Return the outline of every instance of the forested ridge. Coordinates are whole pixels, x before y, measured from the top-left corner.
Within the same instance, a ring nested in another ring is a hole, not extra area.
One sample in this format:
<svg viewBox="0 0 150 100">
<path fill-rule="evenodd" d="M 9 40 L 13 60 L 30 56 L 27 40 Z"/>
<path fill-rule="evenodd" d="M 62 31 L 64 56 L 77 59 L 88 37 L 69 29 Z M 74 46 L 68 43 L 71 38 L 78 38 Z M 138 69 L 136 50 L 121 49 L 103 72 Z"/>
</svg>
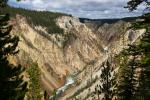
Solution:
<svg viewBox="0 0 150 100">
<path fill-rule="evenodd" d="M 70 15 L 69 15 L 61 13 L 54 12 L 44 11 L 39 11 L 29 10 L 21 8 L 16 8 L 8 6 L 3 9 L 3 13 L 9 13 L 11 17 L 15 17 L 17 13 L 18 14 L 21 15 L 27 18 L 28 23 L 34 28 L 34 26 L 41 26 L 46 27 L 49 34 L 56 34 L 54 33 L 62 34 L 64 32 L 63 29 L 59 28 L 60 27 L 56 25 L 56 20 L 58 17 L 65 16 L 72 16 Z"/>
</svg>

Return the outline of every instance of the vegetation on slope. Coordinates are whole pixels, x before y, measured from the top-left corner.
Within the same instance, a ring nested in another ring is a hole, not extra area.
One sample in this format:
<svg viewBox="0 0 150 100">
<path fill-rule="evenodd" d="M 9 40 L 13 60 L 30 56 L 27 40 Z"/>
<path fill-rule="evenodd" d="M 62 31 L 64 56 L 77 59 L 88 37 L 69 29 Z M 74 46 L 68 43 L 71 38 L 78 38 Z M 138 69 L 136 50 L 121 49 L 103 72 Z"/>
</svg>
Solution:
<svg viewBox="0 0 150 100">
<path fill-rule="evenodd" d="M 149 100 L 150 96 L 150 76 L 149 78 L 150 72 L 150 33 L 150 13 L 148 13 L 141 16 L 142 21 L 137 22 L 133 24 L 132 29 L 142 29 L 142 28 L 146 29 L 146 33 L 142 36 L 140 41 L 135 44 L 131 45 L 129 45 L 129 48 L 124 50 L 122 53 L 122 57 L 121 55 L 122 60 L 120 61 L 122 64 L 119 71 L 120 71 L 120 75 L 119 79 L 120 79 L 118 87 L 118 100 L 128 100 L 126 99 L 133 100 Z M 132 11 L 136 9 L 138 5 L 139 5 L 144 2 L 147 6 L 146 9 L 149 9 L 150 7 L 150 2 L 147 0 L 132 0 L 128 2 L 128 6 L 127 7 Z"/>
<path fill-rule="evenodd" d="M 28 71 L 30 78 L 29 84 L 29 88 L 28 95 L 27 96 L 29 100 L 41 100 L 41 96 L 43 95 L 40 94 L 41 92 L 40 77 L 40 71 L 37 63 L 33 63 L 29 68 Z"/>
<path fill-rule="evenodd" d="M 5 7 L 7 3 L 7 0 L 1 0 L 0 3 L 0 100 L 23 100 L 26 92 L 27 90 L 27 82 L 24 82 L 23 80 L 23 76 L 21 75 L 23 71 L 24 71 L 22 66 L 15 66 L 8 61 L 8 56 L 10 55 L 14 55 L 19 52 L 16 50 L 16 48 L 18 44 L 19 38 L 16 36 L 14 36 L 10 35 L 11 29 L 12 31 L 12 26 L 8 24 L 9 19 L 9 15 L 7 14 L 2 14 L 1 11 L 2 7 Z"/>
<path fill-rule="evenodd" d="M 130 50 L 131 53 L 129 54 L 132 56 L 136 56 L 135 60 L 131 63 L 133 67 L 137 67 L 136 66 L 140 69 L 141 69 L 138 82 L 138 88 L 134 93 L 134 95 L 137 97 L 133 99 L 136 100 L 134 99 L 139 100 L 149 100 L 150 96 L 150 76 L 149 78 L 150 72 L 150 57 L 149 59 L 150 55 L 150 13 L 145 13 L 147 14 L 144 14 L 141 18 L 145 20 L 138 22 L 134 24 L 132 28 L 135 29 L 139 29 L 144 28 L 146 29 L 146 33 L 142 36 L 142 38 L 139 43 L 136 44 L 129 47 L 133 47 Z M 144 9 L 150 11 L 150 1 L 148 0 L 132 0 L 128 2 L 128 6 L 127 6 L 131 11 L 135 10 L 138 6 L 139 5 L 143 3 L 147 4 L 146 5 L 146 9 Z"/>
<path fill-rule="evenodd" d="M 105 100 L 112 100 L 112 99 L 114 96 L 115 95 L 114 90 L 116 84 L 116 80 L 115 77 L 116 76 L 114 71 L 113 73 L 113 71 L 114 69 L 112 67 L 110 61 L 107 60 L 106 62 L 103 62 L 101 66 L 103 68 L 101 70 L 102 72 L 100 76 L 100 82 L 103 84 L 100 84 L 96 85 L 95 90 L 95 94 L 97 94 L 98 96 L 98 100 L 100 99 L 99 97 L 100 93 L 101 95 L 103 92 Z"/>
<path fill-rule="evenodd" d="M 60 13 L 56 13 L 47 11 L 34 11 L 28 10 L 21 8 L 15 8 L 7 6 L 3 11 L 3 12 L 7 12 L 7 13 L 11 14 L 11 16 L 15 17 L 17 13 L 18 14 L 24 16 L 27 18 L 29 24 L 34 28 L 34 26 L 41 26 L 46 27 L 49 34 L 57 34 L 55 33 L 62 34 L 64 32 L 63 29 L 62 29 L 58 26 L 57 26 L 55 21 L 56 19 L 57 18 L 63 16 L 68 16 L 68 15 Z"/>
<path fill-rule="evenodd" d="M 135 22 L 131 28 L 136 30 L 137 29 L 146 29 L 146 32 L 137 43 L 130 45 L 128 45 L 128 48 L 123 50 L 123 51 L 119 56 L 118 54 L 119 63 L 118 61 L 119 69 L 117 81 L 116 91 L 115 96 L 116 94 L 116 100 L 149 100 L 150 96 L 150 74 L 150 13 L 147 13 L 140 17 L 143 20 L 136 22 Z M 138 5 L 142 4 L 144 2 L 146 5 L 146 10 L 149 10 L 150 8 L 150 1 L 146 0 L 132 0 L 128 2 L 128 4 L 127 8 L 132 11 L 136 9 Z M 105 99 L 108 100 L 110 99 Z M 105 76 L 107 76 L 106 74 Z M 104 91 L 103 93 L 105 93 Z"/>
</svg>

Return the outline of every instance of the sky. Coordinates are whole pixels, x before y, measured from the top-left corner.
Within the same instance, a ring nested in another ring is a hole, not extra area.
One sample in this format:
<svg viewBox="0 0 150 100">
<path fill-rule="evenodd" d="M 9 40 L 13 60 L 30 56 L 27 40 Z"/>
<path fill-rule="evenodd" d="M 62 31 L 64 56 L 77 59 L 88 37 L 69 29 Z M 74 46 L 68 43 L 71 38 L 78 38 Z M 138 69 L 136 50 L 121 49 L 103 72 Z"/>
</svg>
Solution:
<svg viewBox="0 0 150 100">
<path fill-rule="evenodd" d="M 133 12 L 129 12 L 128 9 L 125 9 L 124 6 L 126 6 L 128 0 L 23 0 L 20 2 L 16 2 L 16 0 L 9 0 L 8 4 L 11 6 L 16 7 L 20 7 L 28 9 L 47 11 L 60 12 L 64 13 L 71 14 L 74 16 L 82 18 L 100 19 L 115 18 L 122 18 L 127 17 L 138 16 L 142 14 L 143 12 L 144 6 L 140 6 L 137 10 Z"/>
</svg>

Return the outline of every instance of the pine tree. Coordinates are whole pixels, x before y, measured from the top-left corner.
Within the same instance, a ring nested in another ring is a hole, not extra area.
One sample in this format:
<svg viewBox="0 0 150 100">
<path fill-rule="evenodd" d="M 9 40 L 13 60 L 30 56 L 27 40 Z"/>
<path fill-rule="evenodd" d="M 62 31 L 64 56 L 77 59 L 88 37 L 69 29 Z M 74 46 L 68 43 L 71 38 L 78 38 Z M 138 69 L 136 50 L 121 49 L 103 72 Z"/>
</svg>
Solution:
<svg viewBox="0 0 150 100">
<path fill-rule="evenodd" d="M 150 57 L 149 59 L 150 55 L 150 33 L 148 29 L 148 32 L 145 34 L 141 40 L 140 44 L 138 46 L 140 47 L 141 55 L 140 68 L 142 69 L 140 79 L 139 81 L 140 83 L 139 91 L 137 92 L 139 92 L 138 95 L 139 98 L 144 98 L 144 100 L 149 100 L 150 96 L 150 83 L 149 85 L 150 81 L 150 76 L 149 78 L 150 74 Z"/>
<path fill-rule="evenodd" d="M 104 99 L 107 100 L 111 100 L 114 96 L 115 92 L 114 91 L 115 85 L 116 85 L 115 72 L 113 72 L 113 69 L 110 64 L 109 61 L 106 61 L 106 63 L 103 63 L 101 67 L 102 67 L 102 74 L 100 76 L 100 82 L 101 84 L 96 86 L 95 88 L 95 92 L 98 96 L 98 100 L 100 100 L 99 95 L 103 93 L 104 95 Z"/>
<path fill-rule="evenodd" d="M 119 75 L 118 78 L 117 93 L 118 97 L 119 100 L 134 100 L 135 98 L 136 92 L 137 94 L 138 82 L 138 76 L 136 75 L 137 73 L 137 69 L 139 65 L 139 60 L 138 60 L 140 52 L 137 46 L 136 48 L 136 45 L 129 45 L 129 48 L 124 50 L 120 55 L 122 59 L 120 61 Z"/>
<path fill-rule="evenodd" d="M 18 51 L 16 48 L 18 44 L 19 38 L 16 36 L 11 36 L 10 34 L 12 27 L 12 26 L 8 24 L 9 18 L 9 14 L 6 14 L 4 15 L 0 13 L 0 100 L 23 100 L 23 99 L 25 95 L 27 83 L 25 82 L 23 82 L 22 78 L 23 78 L 20 74 L 22 73 L 23 69 L 20 65 L 18 66 L 17 67 L 11 64 L 10 63 L 8 60 L 8 56 L 16 54 Z M 7 0 L 1 0 L 0 3 L 0 10 L 4 7 L 6 6 Z"/>
<path fill-rule="evenodd" d="M 140 56 L 139 66 L 141 69 L 141 71 L 139 81 L 139 86 L 138 91 L 136 95 L 138 97 L 135 99 L 140 100 L 149 100 L 150 96 L 150 76 L 149 78 L 150 74 L 150 57 L 149 59 L 150 55 L 150 12 L 149 14 L 150 8 L 150 1 L 148 0 L 133 0 L 129 1 L 127 5 L 128 5 L 127 8 L 131 11 L 135 10 L 140 4 L 144 3 L 146 4 L 145 6 L 145 10 L 149 11 L 145 14 L 140 17 L 145 20 L 138 22 L 134 23 L 132 28 L 137 29 L 145 28 L 146 29 L 146 33 L 143 36 L 140 42 L 140 43 L 137 44 L 137 48 L 138 47 L 140 52 L 139 56 Z"/>
<path fill-rule="evenodd" d="M 131 11 L 136 10 L 139 5 L 143 3 L 145 3 L 147 8 L 146 9 L 150 8 L 147 6 L 150 6 L 150 1 L 148 0 L 132 0 L 128 2 L 126 7 L 124 8 L 127 8 Z"/>
<path fill-rule="evenodd" d="M 30 76 L 29 86 L 29 90 L 27 96 L 28 99 L 31 100 L 41 100 L 42 95 L 40 94 L 41 92 L 40 77 L 40 71 L 37 63 L 34 63 L 29 67 L 28 72 Z"/>
</svg>

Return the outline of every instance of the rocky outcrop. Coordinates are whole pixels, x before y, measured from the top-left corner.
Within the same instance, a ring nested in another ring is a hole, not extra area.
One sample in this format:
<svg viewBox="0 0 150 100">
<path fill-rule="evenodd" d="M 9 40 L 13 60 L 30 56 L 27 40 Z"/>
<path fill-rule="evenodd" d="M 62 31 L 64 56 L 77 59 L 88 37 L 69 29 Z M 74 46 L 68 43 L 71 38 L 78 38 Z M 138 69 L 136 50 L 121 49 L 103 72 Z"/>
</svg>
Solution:
<svg viewBox="0 0 150 100">
<path fill-rule="evenodd" d="M 60 87 L 64 84 L 65 77 L 69 75 L 75 75 L 76 81 L 81 85 L 75 86 L 70 93 L 66 92 L 67 94 L 63 99 L 65 99 L 75 93 L 77 89 L 79 89 L 84 86 L 91 76 L 96 76 L 96 72 L 100 69 L 100 64 L 107 59 L 109 54 L 113 53 L 114 54 L 119 53 L 126 44 L 134 42 L 138 37 L 144 33 L 144 29 L 136 32 L 130 31 L 126 31 L 130 24 L 126 22 L 121 21 L 110 25 L 105 23 L 103 26 L 100 26 L 94 31 L 89 27 L 85 24 L 80 22 L 78 18 L 64 16 L 57 19 L 56 20 L 57 25 L 64 29 L 65 32 L 61 34 L 51 34 L 46 31 L 46 27 L 38 26 L 34 26 L 34 29 L 27 23 L 26 18 L 18 15 L 12 22 L 14 25 L 15 23 L 12 33 L 18 35 L 20 38 L 19 46 L 18 47 L 20 51 L 16 58 L 17 58 L 16 63 L 20 63 L 26 67 L 29 67 L 31 62 L 37 62 L 42 73 L 41 75 L 41 79 L 43 86 L 46 90 L 51 91 Z"/>
</svg>

